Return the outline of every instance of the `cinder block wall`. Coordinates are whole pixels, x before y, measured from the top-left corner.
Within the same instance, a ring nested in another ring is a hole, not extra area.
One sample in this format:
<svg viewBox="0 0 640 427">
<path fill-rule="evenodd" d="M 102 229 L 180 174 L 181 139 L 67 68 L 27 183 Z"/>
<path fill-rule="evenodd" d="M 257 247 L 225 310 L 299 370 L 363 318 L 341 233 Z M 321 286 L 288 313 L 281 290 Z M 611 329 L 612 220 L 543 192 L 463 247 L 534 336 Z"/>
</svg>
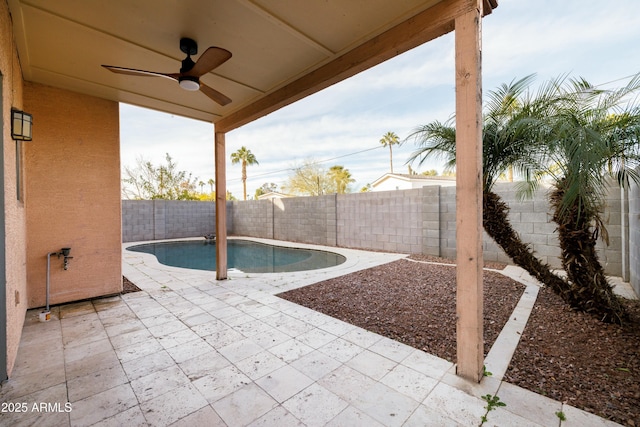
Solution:
<svg viewBox="0 0 640 427">
<path fill-rule="evenodd" d="M 629 259 L 630 281 L 631 284 L 635 290 L 636 294 L 640 295 L 640 187 L 633 185 L 629 192 L 629 222 L 628 226 L 629 230 Z"/>
<path fill-rule="evenodd" d="M 552 212 L 548 203 L 548 189 L 541 188 L 531 200 L 518 201 L 516 185 L 512 183 L 498 183 L 493 190 L 510 206 L 509 219 L 513 228 L 520 236 L 523 242 L 532 244 L 537 257 L 554 268 L 561 268 L 560 252 L 558 238 L 555 232 L 556 226 L 552 221 Z M 599 239 L 597 246 L 601 262 L 610 275 L 622 276 L 622 253 L 621 202 L 620 189 L 613 184 L 607 196 L 605 213 L 603 217 L 609 236 L 609 246 Z M 440 217 L 441 256 L 448 258 L 456 258 L 456 248 L 455 187 L 442 187 L 441 192 Z M 486 261 L 495 261 L 507 263 L 511 263 L 510 259 L 488 235 L 484 232 L 483 247 L 483 256 Z"/>
<path fill-rule="evenodd" d="M 322 196 L 253 201 L 237 201 L 227 203 L 227 230 L 231 234 L 326 245 L 407 253 L 419 253 L 456 259 L 456 187 L 428 186 L 418 189 Z M 149 240 L 164 238 L 199 236 L 207 233 L 215 222 L 214 204 L 205 202 L 123 201 L 123 241 Z M 547 189 L 540 189 L 532 200 L 518 201 L 514 183 L 500 183 L 494 189 L 510 207 L 510 222 L 525 243 L 532 244 L 536 254 L 540 259 L 555 268 L 561 268 L 559 245 L 547 200 Z M 607 208 L 604 215 L 605 224 L 609 233 L 610 246 L 598 243 L 599 254 L 608 274 L 622 276 L 622 238 L 620 192 L 618 187 L 613 186 L 607 198 Z M 640 205 L 637 187 L 631 202 L 629 232 L 632 239 L 630 265 L 636 278 L 638 274 L 640 237 L 638 228 Z M 484 259 L 488 261 L 511 262 L 502 250 L 485 233 L 483 243 Z"/>
<path fill-rule="evenodd" d="M 233 233 L 239 235 L 243 235 L 261 238 L 274 238 L 274 204 L 269 200 L 251 200 L 247 201 L 235 201 L 231 203 L 231 215 L 233 222 Z"/>
<path fill-rule="evenodd" d="M 423 199 L 422 208 L 422 253 L 426 255 L 442 256 L 440 249 L 440 219 L 441 189 L 447 187 L 433 186 L 422 188 L 422 195 Z"/>
<path fill-rule="evenodd" d="M 122 221 L 122 241 L 126 242 L 202 236 L 215 232 L 215 203 L 211 202 L 152 200 L 122 200 L 122 207 L 123 214 Z"/>
<path fill-rule="evenodd" d="M 456 255 L 456 204 L 455 200 L 456 194 L 455 187 L 440 187 L 440 193 L 439 216 L 439 232 L 440 256 L 451 259 L 455 259 Z"/>
<path fill-rule="evenodd" d="M 438 219 L 439 187 L 426 188 L 398 191 L 376 192 L 339 195 L 337 199 L 337 227 L 338 245 L 344 247 L 411 253 L 428 253 L 432 255 L 439 255 L 439 238 Z"/>
<path fill-rule="evenodd" d="M 154 210 L 154 205 L 155 201 L 151 200 L 122 200 L 122 235 L 123 242 L 154 240 L 155 236 L 154 227 L 155 227 Z"/>
<path fill-rule="evenodd" d="M 190 237 L 203 236 L 215 231 L 215 203 L 203 203 L 196 201 L 182 201 L 174 202 L 162 200 L 157 200 L 155 206 L 156 218 L 163 218 L 163 221 L 156 221 L 156 235 L 161 239 L 183 237 L 185 234 Z M 160 227 L 164 223 L 164 230 Z"/>
<path fill-rule="evenodd" d="M 544 262 L 555 268 L 561 267 L 559 246 L 557 237 L 555 233 L 555 224 L 551 222 L 552 216 L 547 200 L 547 189 L 540 189 L 531 200 L 518 201 L 516 187 L 513 183 L 497 183 L 493 190 L 510 206 L 509 219 L 513 228 L 520 236 L 523 242 L 532 244 L 537 257 Z M 483 243 L 483 256 L 486 261 L 494 261 L 510 263 L 510 259 L 485 232 Z"/>
<path fill-rule="evenodd" d="M 600 261 L 607 271 L 617 276 L 622 276 L 622 254 L 623 232 L 626 240 L 627 230 L 623 230 L 621 225 L 622 223 L 621 213 L 622 209 L 621 199 L 621 190 L 615 183 L 611 183 L 610 190 L 607 194 L 606 201 L 606 209 L 603 218 L 606 229 L 608 233 L 609 243 L 607 246 L 601 238 L 596 246 L 600 257 Z"/>
<path fill-rule="evenodd" d="M 315 197 L 302 197 L 279 199 L 274 199 L 273 222 L 273 238 L 280 240 L 337 246 L 336 222 L 336 195 Z M 234 234 L 245 234 L 240 232 L 234 227 Z"/>
</svg>

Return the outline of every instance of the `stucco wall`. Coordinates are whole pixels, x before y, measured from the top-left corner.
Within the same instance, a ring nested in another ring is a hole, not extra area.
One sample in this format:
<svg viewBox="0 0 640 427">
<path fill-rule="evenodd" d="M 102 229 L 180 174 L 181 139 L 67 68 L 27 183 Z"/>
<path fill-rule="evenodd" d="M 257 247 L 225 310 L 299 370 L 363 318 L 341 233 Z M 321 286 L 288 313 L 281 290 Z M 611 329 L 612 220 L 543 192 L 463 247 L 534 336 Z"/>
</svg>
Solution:
<svg viewBox="0 0 640 427">
<path fill-rule="evenodd" d="M 406 180 L 402 180 L 397 178 L 388 178 L 378 184 L 375 188 L 375 192 L 381 192 L 397 190 L 403 190 L 411 188 L 411 183 Z"/>
<path fill-rule="evenodd" d="M 73 258 L 67 271 L 62 270 L 62 259 L 52 258 L 50 278 L 50 303 L 55 304 L 120 292 L 122 288 L 121 247 L 121 211 L 119 141 L 119 108 L 117 103 L 37 84 L 27 83 L 24 91 L 25 107 L 34 117 L 33 140 L 26 147 L 26 166 L 27 254 L 28 307 L 37 307 L 45 305 L 46 265 L 47 253 L 59 251 L 63 247 L 70 247 Z"/>
<path fill-rule="evenodd" d="M 435 177 L 426 177 L 417 176 L 411 180 L 406 177 L 387 176 L 373 187 L 371 191 L 375 192 L 414 189 L 430 186 L 437 186 L 448 187 L 457 185 L 455 179 L 439 179 Z"/>
<path fill-rule="evenodd" d="M 1 296 L 6 300 L 6 366 L 9 375 L 14 365 L 27 306 L 26 255 L 26 222 L 24 203 L 17 198 L 16 163 L 16 142 L 11 139 L 11 131 L 10 112 L 12 107 L 27 110 L 23 105 L 23 84 L 17 51 L 13 43 L 12 26 L 6 2 L 0 2 L 0 77 L 2 85 L 2 133 L 1 137 L 2 147 L 3 177 L 2 175 L 3 190 L 0 194 L 3 199 L 5 240 L 4 244 L 5 272 L 6 284 L 6 294 Z M 23 154 L 25 145 L 30 143 L 20 143 L 18 146 Z M 27 195 L 23 191 L 22 198 Z M 24 166 L 21 171 L 25 173 Z"/>
</svg>

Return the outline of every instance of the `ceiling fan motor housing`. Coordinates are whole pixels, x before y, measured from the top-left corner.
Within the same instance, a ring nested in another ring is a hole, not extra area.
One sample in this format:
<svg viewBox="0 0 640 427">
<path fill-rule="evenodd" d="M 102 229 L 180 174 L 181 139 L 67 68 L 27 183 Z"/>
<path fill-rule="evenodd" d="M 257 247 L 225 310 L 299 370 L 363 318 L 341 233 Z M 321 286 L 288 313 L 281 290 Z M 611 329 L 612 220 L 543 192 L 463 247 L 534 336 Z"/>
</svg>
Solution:
<svg viewBox="0 0 640 427">
<path fill-rule="evenodd" d="M 190 71 L 195 65 L 195 63 L 189 56 L 183 60 L 182 61 L 182 66 L 180 70 L 181 73 L 186 73 Z"/>
<path fill-rule="evenodd" d="M 181 38 L 180 41 L 180 50 L 184 53 L 188 55 L 193 55 L 197 54 L 197 44 L 193 39 L 189 38 Z"/>
<path fill-rule="evenodd" d="M 187 73 L 195 66 L 195 62 L 189 56 L 197 54 L 197 43 L 193 39 L 187 38 L 180 38 L 180 50 L 188 56 L 182 61 L 182 66 L 180 70 L 181 73 Z"/>
</svg>

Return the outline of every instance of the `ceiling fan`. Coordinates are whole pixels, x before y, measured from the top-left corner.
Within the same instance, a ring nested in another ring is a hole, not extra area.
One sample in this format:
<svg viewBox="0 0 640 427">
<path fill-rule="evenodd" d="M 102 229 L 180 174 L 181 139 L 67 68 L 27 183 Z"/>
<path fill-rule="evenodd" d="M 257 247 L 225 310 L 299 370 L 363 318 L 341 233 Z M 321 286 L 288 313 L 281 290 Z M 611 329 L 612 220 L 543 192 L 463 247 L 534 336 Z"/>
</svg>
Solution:
<svg viewBox="0 0 640 427">
<path fill-rule="evenodd" d="M 197 43 L 193 40 L 189 38 L 180 38 L 180 50 L 188 56 L 182 62 L 182 66 L 179 73 L 164 73 L 106 65 L 101 66 L 115 73 L 137 76 L 158 77 L 165 77 L 173 80 L 178 81 L 179 85 L 186 90 L 193 91 L 199 90 L 215 102 L 223 106 L 230 103 L 231 99 L 218 91 L 208 86 L 200 81 L 200 77 L 208 73 L 230 59 L 232 55 L 229 51 L 218 47 L 208 47 L 195 63 L 190 56 L 197 54 Z"/>
</svg>

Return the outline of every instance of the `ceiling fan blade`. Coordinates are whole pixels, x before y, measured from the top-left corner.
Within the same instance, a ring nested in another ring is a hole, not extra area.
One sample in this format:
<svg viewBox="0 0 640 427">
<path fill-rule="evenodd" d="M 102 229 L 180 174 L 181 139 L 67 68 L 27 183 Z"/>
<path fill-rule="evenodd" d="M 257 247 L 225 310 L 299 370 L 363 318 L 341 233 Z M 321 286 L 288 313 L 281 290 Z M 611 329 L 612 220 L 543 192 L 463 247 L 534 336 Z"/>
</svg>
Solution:
<svg viewBox="0 0 640 427">
<path fill-rule="evenodd" d="M 224 106 L 232 102 L 232 100 L 223 94 L 201 82 L 200 83 L 200 91 L 214 101 L 222 106 Z"/>
<path fill-rule="evenodd" d="M 217 47 L 209 47 L 198 59 L 192 69 L 183 74 L 188 76 L 199 77 L 211 71 L 231 58 L 232 54 L 227 50 Z"/>
<path fill-rule="evenodd" d="M 166 73 L 162 73 L 143 70 L 140 70 L 122 67 L 106 65 L 101 65 L 106 69 L 112 72 L 119 74 L 131 75 L 135 76 L 158 77 L 163 77 L 168 78 L 173 80 L 177 80 L 179 74 Z"/>
</svg>

